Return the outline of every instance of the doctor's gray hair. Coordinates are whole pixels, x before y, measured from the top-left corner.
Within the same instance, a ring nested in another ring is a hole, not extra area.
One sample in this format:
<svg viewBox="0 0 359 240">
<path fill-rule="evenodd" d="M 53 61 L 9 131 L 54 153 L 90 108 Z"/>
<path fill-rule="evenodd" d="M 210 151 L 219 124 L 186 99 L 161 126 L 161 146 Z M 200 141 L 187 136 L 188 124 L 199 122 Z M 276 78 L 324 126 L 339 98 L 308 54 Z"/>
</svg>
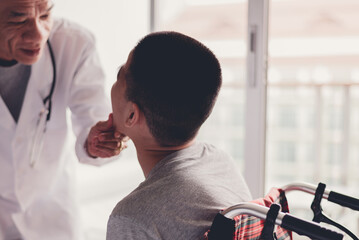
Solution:
<svg viewBox="0 0 359 240">
<path fill-rule="evenodd" d="M 151 133 L 160 145 L 167 146 L 174 146 L 186 143 L 195 137 L 200 127 L 209 116 L 213 108 L 222 83 L 221 68 L 218 60 L 215 56 L 208 48 L 198 41 L 188 36 L 175 32 L 156 32 L 148 35 L 141 40 L 134 49 L 132 53 L 132 60 L 129 67 L 129 72 L 126 81 L 127 86 L 126 93 L 127 99 L 137 104 L 144 115 Z"/>
</svg>

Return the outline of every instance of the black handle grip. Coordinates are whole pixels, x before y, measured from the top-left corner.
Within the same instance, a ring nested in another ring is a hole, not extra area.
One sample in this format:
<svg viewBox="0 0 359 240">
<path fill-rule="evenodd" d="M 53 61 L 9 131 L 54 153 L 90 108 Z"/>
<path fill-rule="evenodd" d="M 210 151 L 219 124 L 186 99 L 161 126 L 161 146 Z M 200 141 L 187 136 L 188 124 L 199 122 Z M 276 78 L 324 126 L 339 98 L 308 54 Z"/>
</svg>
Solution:
<svg viewBox="0 0 359 240">
<path fill-rule="evenodd" d="M 289 230 L 293 231 L 299 234 L 299 235 L 303 235 L 307 236 L 312 239 L 321 240 L 341 240 L 343 239 L 343 235 L 333 231 L 325 228 L 316 223 L 307 221 L 300 219 L 297 218 L 289 214 L 287 214 L 283 217 L 281 226 L 286 229 Z"/>
<path fill-rule="evenodd" d="M 351 209 L 359 211 L 359 199 L 358 199 L 348 196 L 332 191 L 329 193 L 328 200 L 329 201 L 330 201 L 341 205 L 345 207 L 351 208 Z"/>
</svg>

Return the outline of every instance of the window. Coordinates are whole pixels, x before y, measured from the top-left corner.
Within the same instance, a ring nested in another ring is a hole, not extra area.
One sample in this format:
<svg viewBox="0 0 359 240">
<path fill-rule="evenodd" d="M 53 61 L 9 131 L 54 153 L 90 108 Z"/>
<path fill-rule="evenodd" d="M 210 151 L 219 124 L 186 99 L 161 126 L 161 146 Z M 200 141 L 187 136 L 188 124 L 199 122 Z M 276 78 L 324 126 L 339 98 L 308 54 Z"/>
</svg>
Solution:
<svg viewBox="0 0 359 240">
<path fill-rule="evenodd" d="M 297 154 L 295 144 L 294 142 L 281 142 L 277 143 L 278 147 L 277 151 L 278 155 L 277 157 L 279 162 L 283 163 L 287 163 L 296 162 L 296 158 Z M 292 167 L 294 167 L 293 165 Z"/>
<path fill-rule="evenodd" d="M 269 21 L 269 40 L 268 79 L 266 159 L 266 190 L 273 186 L 281 186 L 296 181 L 305 181 L 315 184 L 321 181 L 329 188 L 355 197 L 359 197 L 356 190 L 358 175 L 351 169 L 359 169 L 358 155 L 357 148 L 359 134 L 357 124 L 358 117 L 357 94 L 358 84 L 359 42 L 359 29 L 358 20 L 359 2 L 354 0 L 306 0 L 302 1 L 290 0 L 279 1 L 273 0 L 270 2 Z M 326 209 L 329 215 L 345 218 L 341 223 L 354 231 L 358 232 L 359 215 L 339 213 L 340 209 L 335 206 Z M 297 195 L 292 201 L 291 208 L 295 211 L 303 208 L 300 202 L 303 196 Z M 272 169 L 281 168 L 280 172 Z M 309 209 L 310 204 L 305 207 Z"/>
</svg>

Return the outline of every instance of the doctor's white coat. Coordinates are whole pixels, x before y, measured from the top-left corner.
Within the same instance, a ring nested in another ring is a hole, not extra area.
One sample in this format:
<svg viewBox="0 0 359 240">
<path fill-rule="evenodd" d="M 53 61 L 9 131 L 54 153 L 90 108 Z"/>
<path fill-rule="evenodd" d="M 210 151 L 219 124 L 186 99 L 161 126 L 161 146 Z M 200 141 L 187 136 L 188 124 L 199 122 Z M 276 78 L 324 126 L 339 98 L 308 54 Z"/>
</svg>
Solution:
<svg viewBox="0 0 359 240">
<path fill-rule="evenodd" d="M 40 112 L 43 107 L 43 100 L 49 93 L 53 77 L 53 70 L 49 50 L 46 46 L 40 60 L 33 65 L 18 123 L 15 122 L 3 100 L 0 98 L 0 223 L 0 239 L 11 239 L 19 233 L 26 240 L 76 240 L 81 239 L 77 211 L 74 198 L 75 180 L 74 172 L 76 163 L 71 153 L 74 147 L 69 144 L 66 110 L 71 109 L 72 128 L 77 138 L 75 147 L 78 159 L 82 162 L 98 165 L 114 159 L 93 159 L 88 157 L 83 147 L 90 129 L 98 120 L 106 120 L 111 110 L 108 99 L 105 95 L 104 84 L 104 77 L 95 48 L 94 38 L 90 33 L 77 25 L 63 20 L 55 20 L 50 39 L 55 56 L 57 72 L 57 80 L 53 96 L 51 118 L 47 125 L 47 130 L 44 137 L 44 145 L 40 158 L 36 160 L 34 167 L 30 166 L 30 154 L 34 133 Z"/>
</svg>

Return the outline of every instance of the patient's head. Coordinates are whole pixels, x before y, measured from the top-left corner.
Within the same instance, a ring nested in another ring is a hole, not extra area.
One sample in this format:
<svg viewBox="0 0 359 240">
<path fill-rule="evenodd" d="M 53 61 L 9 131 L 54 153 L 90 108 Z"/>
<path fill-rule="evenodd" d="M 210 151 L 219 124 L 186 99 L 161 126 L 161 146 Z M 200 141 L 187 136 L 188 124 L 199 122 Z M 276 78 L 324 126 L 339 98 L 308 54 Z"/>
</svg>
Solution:
<svg viewBox="0 0 359 240">
<path fill-rule="evenodd" d="M 210 114 L 215 103 L 221 84 L 221 70 L 219 62 L 213 53 L 200 42 L 192 38 L 182 34 L 174 32 L 156 32 L 148 35 L 142 39 L 132 51 L 126 64 L 125 78 L 125 82 L 126 87 L 124 91 L 126 100 L 135 103 L 144 114 L 149 130 L 158 143 L 163 146 L 174 146 L 183 144 L 193 139 L 197 133 L 200 127 Z"/>
</svg>

